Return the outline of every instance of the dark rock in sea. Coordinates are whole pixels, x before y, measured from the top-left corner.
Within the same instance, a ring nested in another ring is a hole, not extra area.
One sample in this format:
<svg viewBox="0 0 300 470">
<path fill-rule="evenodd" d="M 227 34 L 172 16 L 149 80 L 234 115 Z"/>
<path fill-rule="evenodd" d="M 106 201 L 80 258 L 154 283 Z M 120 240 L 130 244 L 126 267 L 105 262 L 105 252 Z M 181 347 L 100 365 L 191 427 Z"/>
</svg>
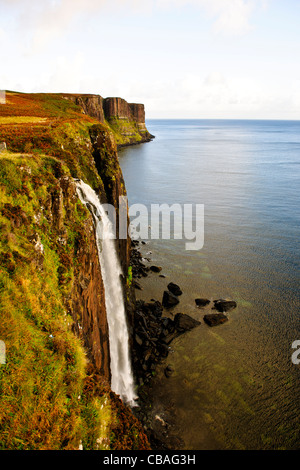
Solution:
<svg viewBox="0 0 300 470">
<path fill-rule="evenodd" d="M 147 276 L 149 271 L 149 267 L 145 266 L 144 262 L 143 264 L 143 259 L 141 254 L 135 246 L 138 246 L 133 242 L 135 242 L 133 239 L 132 244 L 130 260 L 130 264 L 132 268 L 132 274 L 133 278 L 138 278 L 145 277 Z"/>
<path fill-rule="evenodd" d="M 194 328 L 199 325 L 200 325 L 200 322 L 198 321 L 186 314 L 181 313 L 177 313 L 175 316 L 174 320 L 174 324 L 177 331 L 182 332 L 190 330 Z"/>
<path fill-rule="evenodd" d="M 149 267 L 151 268 L 149 269 L 153 272 L 156 272 L 157 273 L 161 271 L 162 269 L 162 267 L 157 266 L 153 265 Z"/>
<path fill-rule="evenodd" d="M 146 302 L 142 300 L 137 300 L 134 318 L 133 351 L 133 359 L 134 369 L 139 383 L 146 382 L 152 378 L 152 373 L 159 362 L 168 356 L 170 349 L 169 344 L 176 338 L 200 324 L 201 323 L 185 314 L 177 313 L 173 319 L 166 316 L 162 317 L 163 308 L 161 303 L 157 301 Z M 178 299 L 172 293 L 165 291 L 173 298 Z"/>
<path fill-rule="evenodd" d="M 228 312 L 236 308 L 237 307 L 237 303 L 234 301 L 228 301 L 221 299 L 214 301 L 214 308 L 220 312 Z"/>
<path fill-rule="evenodd" d="M 179 332 L 175 329 L 173 331 L 167 332 L 169 333 L 165 336 L 163 338 L 164 343 L 168 345 L 176 338 L 179 336 Z"/>
<path fill-rule="evenodd" d="M 169 366 L 168 364 L 164 371 L 166 377 L 168 378 L 174 373 L 174 369 L 173 366 L 169 364 Z"/>
<path fill-rule="evenodd" d="M 159 354 L 162 358 L 166 358 L 168 356 L 169 352 L 169 347 L 167 343 L 163 342 L 159 342 L 157 345 L 157 350 Z"/>
<path fill-rule="evenodd" d="M 169 308 L 173 307 L 179 303 L 179 300 L 177 296 L 168 291 L 164 291 L 163 295 L 162 304 L 164 307 Z"/>
<path fill-rule="evenodd" d="M 135 280 L 133 282 L 134 287 L 136 288 L 134 289 L 142 290 L 143 290 L 143 289 L 139 283 Z"/>
<path fill-rule="evenodd" d="M 201 298 L 197 298 L 196 300 L 195 298 L 195 302 L 197 306 L 198 307 L 204 307 L 210 303 L 210 300 L 209 299 Z"/>
<path fill-rule="evenodd" d="M 162 305 L 159 301 L 152 301 L 154 302 L 149 302 L 144 304 L 144 309 L 148 310 L 149 313 L 151 313 L 157 317 L 161 317 L 162 315 L 163 310 Z"/>
<path fill-rule="evenodd" d="M 170 292 L 176 296 L 178 296 L 182 295 L 182 291 L 178 285 L 172 282 L 170 282 L 167 287 Z"/>
<path fill-rule="evenodd" d="M 217 313 L 213 314 L 210 314 L 204 315 L 203 320 L 204 318 L 205 323 L 212 327 L 215 326 L 225 323 L 227 320 L 228 322 L 228 318 L 225 314 L 221 313 Z"/>
</svg>

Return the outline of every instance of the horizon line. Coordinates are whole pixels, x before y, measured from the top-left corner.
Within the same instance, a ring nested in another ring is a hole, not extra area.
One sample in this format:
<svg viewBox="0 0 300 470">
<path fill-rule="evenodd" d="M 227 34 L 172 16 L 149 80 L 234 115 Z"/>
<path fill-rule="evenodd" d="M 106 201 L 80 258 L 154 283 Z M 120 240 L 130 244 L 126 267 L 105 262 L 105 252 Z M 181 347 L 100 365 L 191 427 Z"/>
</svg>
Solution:
<svg viewBox="0 0 300 470">
<path fill-rule="evenodd" d="M 152 118 L 146 118 L 146 121 L 155 120 L 165 120 L 182 121 L 187 120 L 185 121 L 198 120 L 203 120 L 207 121 L 209 120 L 214 121 L 218 120 L 227 121 L 285 121 L 300 122 L 300 118 L 296 119 L 284 118 L 191 118 L 169 118 L 165 117 L 161 118 L 154 118 L 150 117 Z"/>
</svg>

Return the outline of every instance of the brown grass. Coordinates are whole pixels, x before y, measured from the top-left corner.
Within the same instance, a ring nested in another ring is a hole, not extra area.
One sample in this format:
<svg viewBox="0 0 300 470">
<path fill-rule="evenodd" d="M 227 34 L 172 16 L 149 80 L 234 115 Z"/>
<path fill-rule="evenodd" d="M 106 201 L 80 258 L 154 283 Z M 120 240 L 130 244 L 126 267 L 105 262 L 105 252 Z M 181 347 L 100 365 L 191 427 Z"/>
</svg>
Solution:
<svg viewBox="0 0 300 470">
<path fill-rule="evenodd" d="M 49 119 L 40 117 L 32 116 L 8 116 L 2 117 L 4 116 L 0 117 L 0 125 L 5 125 L 22 124 L 26 124 L 45 123 Z"/>
</svg>

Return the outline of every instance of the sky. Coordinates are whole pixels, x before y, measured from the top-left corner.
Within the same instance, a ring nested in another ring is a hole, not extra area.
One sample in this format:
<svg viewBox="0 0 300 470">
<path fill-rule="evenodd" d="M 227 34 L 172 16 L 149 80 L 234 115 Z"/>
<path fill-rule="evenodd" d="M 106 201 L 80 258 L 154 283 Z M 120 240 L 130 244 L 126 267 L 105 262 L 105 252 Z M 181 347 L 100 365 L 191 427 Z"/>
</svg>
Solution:
<svg viewBox="0 0 300 470">
<path fill-rule="evenodd" d="M 146 118 L 255 119 L 300 119 L 300 0 L 0 0 L 0 89 L 28 92 L 52 92 L 95 93 L 104 97 L 119 96 L 130 102 L 145 103 Z"/>
</svg>

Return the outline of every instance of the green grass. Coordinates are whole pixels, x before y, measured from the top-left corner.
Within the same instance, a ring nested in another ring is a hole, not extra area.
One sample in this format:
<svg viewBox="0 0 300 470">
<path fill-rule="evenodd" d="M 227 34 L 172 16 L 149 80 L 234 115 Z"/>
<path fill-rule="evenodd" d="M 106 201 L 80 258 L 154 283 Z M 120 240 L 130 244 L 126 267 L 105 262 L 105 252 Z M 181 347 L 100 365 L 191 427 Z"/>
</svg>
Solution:
<svg viewBox="0 0 300 470">
<path fill-rule="evenodd" d="M 1 448 L 12 449 L 45 449 L 76 448 L 83 423 L 78 398 L 84 384 L 86 362 L 85 353 L 79 339 L 74 336 L 70 328 L 72 320 L 68 315 L 63 300 L 66 285 L 60 280 L 61 255 L 54 243 L 55 228 L 49 222 L 49 213 L 45 210 L 38 224 L 33 216 L 43 207 L 47 207 L 47 200 L 57 181 L 50 170 L 56 162 L 48 158 L 32 158 L 20 155 L 13 155 L 7 152 L 1 156 L 0 187 L 1 202 L 0 207 L 1 236 L 0 241 L 0 336 L 6 346 L 6 364 L 0 367 L 1 384 L 0 401 Z M 42 244 L 44 253 L 37 252 L 30 238 L 37 234 Z M 39 189 L 35 191 L 35 180 L 40 182 Z M 72 273 L 70 269 L 68 283 L 72 283 Z M 76 210 L 73 223 L 76 228 Z"/>
<path fill-rule="evenodd" d="M 90 386 L 90 368 L 83 345 L 71 329 L 73 321 L 66 308 L 66 301 L 72 290 L 76 265 L 76 251 L 79 245 L 82 250 L 88 241 L 84 239 L 84 224 L 89 213 L 79 200 L 66 190 L 61 214 L 60 227 L 53 218 L 52 205 L 53 195 L 58 194 L 60 180 L 71 176 L 67 166 L 55 158 L 44 155 L 28 155 L 3 152 L 0 156 L 0 338 L 6 344 L 6 364 L 0 365 L 0 448 L 13 450 L 76 449 L 81 445 L 85 449 L 105 449 L 117 446 L 125 423 L 134 419 L 132 415 L 121 421 L 122 404 L 116 404 L 104 379 L 98 376 L 97 385 Z M 126 438 L 122 437 L 122 447 L 148 444 L 132 424 Z M 66 237 L 66 243 L 62 244 L 58 241 L 63 231 Z"/>
<path fill-rule="evenodd" d="M 135 122 L 116 118 L 112 117 L 107 122 L 108 126 L 112 129 L 116 143 L 119 145 L 129 144 L 133 142 L 141 142 L 143 138 Z"/>
<path fill-rule="evenodd" d="M 81 339 L 73 333 L 73 319 L 69 307 L 69 303 L 78 269 L 77 252 L 89 247 L 85 222 L 90 215 L 72 191 L 72 178 L 81 178 L 102 195 L 109 197 L 109 190 L 114 198 L 123 187 L 113 134 L 117 137 L 118 130 L 85 115 L 72 101 L 64 99 L 58 94 L 25 94 L 8 92 L 6 106 L 0 106 L 1 117 L 7 123 L 0 128 L 0 141 L 6 141 L 8 150 L 0 153 L 0 338 L 6 345 L 6 363 L 0 365 L 0 448 L 9 450 L 76 449 L 80 446 L 85 449 L 148 449 L 149 445 L 141 426 L 129 410 L 111 391 L 109 385 L 89 361 Z M 102 141 L 98 150 L 97 169 L 90 135 L 92 130 Z"/>
</svg>

